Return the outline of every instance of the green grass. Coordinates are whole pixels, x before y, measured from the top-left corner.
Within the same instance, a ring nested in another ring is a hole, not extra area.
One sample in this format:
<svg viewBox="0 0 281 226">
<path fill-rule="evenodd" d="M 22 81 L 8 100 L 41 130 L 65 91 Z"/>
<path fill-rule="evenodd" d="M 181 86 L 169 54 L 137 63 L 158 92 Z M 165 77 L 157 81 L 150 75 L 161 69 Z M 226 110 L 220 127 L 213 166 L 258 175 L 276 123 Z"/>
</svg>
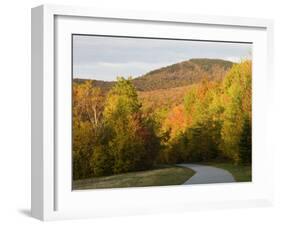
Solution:
<svg viewBox="0 0 281 226">
<path fill-rule="evenodd" d="M 193 170 L 187 168 L 176 166 L 160 166 L 154 169 L 145 171 L 133 172 L 121 174 L 109 176 L 92 178 L 89 179 L 77 180 L 73 182 L 73 190 L 89 189 L 112 188 L 136 187 L 157 186 L 174 185 L 178 185 L 182 184 L 190 178 L 194 174 Z"/>
<path fill-rule="evenodd" d="M 207 165 L 209 165 L 220 168 L 224 169 L 230 172 L 233 176 L 237 182 L 248 182 L 252 181 L 252 169 L 251 165 L 235 165 L 230 163 L 226 163 L 208 162 Z"/>
</svg>

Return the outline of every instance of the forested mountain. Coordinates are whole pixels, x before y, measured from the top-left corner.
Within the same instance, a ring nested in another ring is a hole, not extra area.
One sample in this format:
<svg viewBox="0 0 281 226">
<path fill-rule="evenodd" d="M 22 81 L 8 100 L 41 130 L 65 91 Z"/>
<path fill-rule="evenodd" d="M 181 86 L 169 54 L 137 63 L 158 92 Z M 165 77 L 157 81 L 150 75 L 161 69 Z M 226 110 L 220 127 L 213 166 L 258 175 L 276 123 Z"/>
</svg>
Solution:
<svg viewBox="0 0 281 226">
<path fill-rule="evenodd" d="M 77 80 L 73 81 L 73 107 L 72 114 L 73 136 L 73 179 L 78 179 L 103 176 L 152 169 L 156 164 L 192 163 L 201 161 L 206 162 L 215 160 L 229 161 L 235 164 L 251 164 L 252 150 L 251 136 L 252 126 L 252 63 L 249 59 L 237 64 L 221 60 L 199 59 L 194 59 L 172 65 L 153 71 L 132 80 L 121 77 L 117 78 L 117 82 L 110 82 Z"/>
<path fill-rule="evenodd" d="M 154 70 L 146 74 L 139 77 L 133 79 L 132 81 L 138 92 L 139 91 L 151 91 L 161 89 L 166 89 L 178 87 L 185 86 L 197 83 L 206 78 L 210 81 L 215 81 L 222 80 L 227 72 L 231 68 L 233 64 L 232 62 L 218 59 L 210 59 L 205 58 L 201 59 L 193 59 L 185 61 Z M 116 82 L 110 82 L 95 80 L 95 86 L 99 87 L 104 91 L 108 91 Z M 74 81 L 79 83 L 85 81 L 82 79 L 74 79 Z"/>
<path fill-rule="evenodd" d="M 231 68 L 233 63 L 228 61 L 221 60 L 215 59 L 191 59 L 191 60 L 178 63 L 152 71 L 140 77 L 136 78 L 133 82 L 137 89 L 142 91 L 171 88 L 189 85 L 200 82 L 203 78 L 207 78 L 211 81 L 216 80 L 221 80 L 229 69 Z"/>
</svg>

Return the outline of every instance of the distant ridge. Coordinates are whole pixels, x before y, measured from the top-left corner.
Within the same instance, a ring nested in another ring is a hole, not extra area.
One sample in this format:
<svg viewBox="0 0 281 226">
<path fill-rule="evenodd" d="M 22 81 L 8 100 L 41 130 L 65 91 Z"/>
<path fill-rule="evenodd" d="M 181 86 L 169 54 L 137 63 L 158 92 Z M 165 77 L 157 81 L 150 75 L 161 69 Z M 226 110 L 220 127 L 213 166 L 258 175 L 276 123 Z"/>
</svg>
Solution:
<svg viewBox="0 0 281 226">
<path fill-rule="evenodd" d="M 174 64 L 151 71 L 143 75 L 132 80 L 138 91 L 149 91 L 161 89 L 165 89 L 178 87 L 185 86 L 198 83 L 205 78 L 211 81 L 217 81 L 222 80 L 225 75 L 234 63 L 229 61 L 218 59 L 196 58 Z M 116 82 L 110 82 L 97 80 L 93 80 L 95 85 L 99 87 L 105 91 L 109 90 Z M 74 81 L 79 83 L 85 81 L 85 79 L 74 79 Z"/>
</svg>

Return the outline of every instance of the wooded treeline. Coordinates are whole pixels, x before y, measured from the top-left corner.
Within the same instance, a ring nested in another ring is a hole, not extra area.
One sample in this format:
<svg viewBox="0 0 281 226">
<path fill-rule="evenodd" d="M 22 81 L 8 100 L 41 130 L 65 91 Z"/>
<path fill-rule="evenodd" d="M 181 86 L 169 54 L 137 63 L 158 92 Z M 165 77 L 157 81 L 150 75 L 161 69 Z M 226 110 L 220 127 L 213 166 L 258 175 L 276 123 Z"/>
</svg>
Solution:
<svg viewBox="0 0 281 226">
<path fill-rule="evenodd" d="M 238 164 L 251 162 L 251 130 L 252 126 L 251 91 L 251 79 L 252 75 L 251 62 L 248 60 L 238 64 L 234 64 L 221 81 L 211 80 L 207 77 L 203 78 L 199 83 L 189 85 L 185 90 L 182 97 L 170 104 L 164 104 L 150 103 L 143 94 L 138 93 L 131 79 L 126 80 L 120 76 L 117 81 L 109 91 L 105 93 L 93 81 L 73 82 L 73 179 L 80 179 L 89 177 L 109 175 L 133 171 L 149 169 L 156 164 L 188 162 L 210 161 L 216 159 L 223 159 Z M 161 101 L 165 102 L 165 94 Z"/>
<path fill-rule="evenodd" d="M 135 87 L 137 91 L 150 91 L 164 89 L 169 89 L 177 87 L 181 87 L 191 85 L 200 82 L 204 77 L 211 81 L 218 81 L 222 79 L 227 71 L 232 67 L 233 63 L 229 61 L 218 59 L 214 59 L 200 58 L 198 59 L 192 59 L 163 67 L 149 72 L 141 76 L 132 79 L 132 82 Z M 108 81 L 94 80 L 96 87 L 100 87 L 103 92 L 108 92 L 116 83 L 116 81 Z M 79 79 L 78 78 L 74 79 L 74 83 L 82 83 L 88 80 L 84 79 Z"/>
</svg>

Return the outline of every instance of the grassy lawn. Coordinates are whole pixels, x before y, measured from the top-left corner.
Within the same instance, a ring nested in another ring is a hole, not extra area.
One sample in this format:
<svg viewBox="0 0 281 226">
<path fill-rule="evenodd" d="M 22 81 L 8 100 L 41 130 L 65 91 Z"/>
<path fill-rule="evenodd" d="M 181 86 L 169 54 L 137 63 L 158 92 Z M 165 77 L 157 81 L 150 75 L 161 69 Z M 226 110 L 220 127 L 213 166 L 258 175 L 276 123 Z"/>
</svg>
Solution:
<svg viewBox="0 0 281 226">
<path fill-rule="evenodd" d="M 133 172 L 121 174 L 109 176 L 92 178 L 89 179 L 77 180 L 73 182 L 73 190 L 88 189 L 111 188 L 136 187 L 155 186 L 174 185 L 178 185 L 182 184 L 190 178 L 194 174 L 193 170 L 187 168 L 176 166 L 160 166 L 154 169 L 145 171 Z"/>
<path fill-rule="evenodd" d="M 234 177 L 237 182 L 248 182 L 252 181 L 252 174 L 251 165 L 234 165 L 230 163 L 223 163 L 209 162 L 205 164 L 224 169 L 230 172 Z"/>
</svg>

